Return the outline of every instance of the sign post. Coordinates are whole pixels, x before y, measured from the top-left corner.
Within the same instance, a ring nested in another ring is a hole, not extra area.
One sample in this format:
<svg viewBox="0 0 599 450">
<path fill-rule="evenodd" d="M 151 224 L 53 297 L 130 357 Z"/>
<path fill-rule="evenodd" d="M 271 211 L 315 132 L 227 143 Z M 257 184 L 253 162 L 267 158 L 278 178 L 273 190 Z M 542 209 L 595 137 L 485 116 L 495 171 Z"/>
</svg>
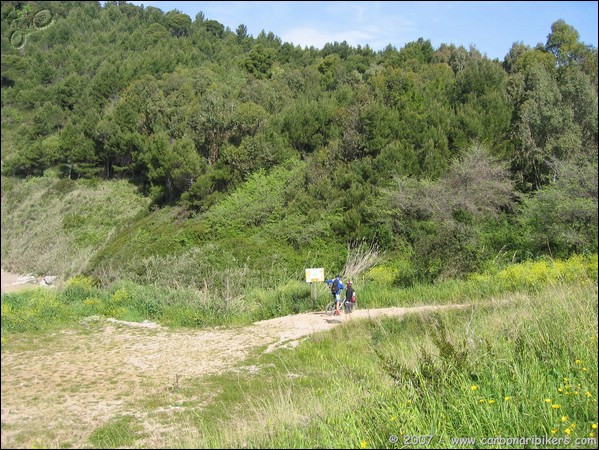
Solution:
<svg viewBox="0 0 599 450">
<path fill-rule="evenodd" d="M 305 273 L 306 277 L 306 282 L 310 283 L 311 289 L 311 302 L 313 308 L 314 306 L 314 302 L 315 296 L 314 287 L 313 283 L 320 282 L 324 282 L 324 268 L 309 268 L 311 269 L 306 269 Z"/>
</svg>

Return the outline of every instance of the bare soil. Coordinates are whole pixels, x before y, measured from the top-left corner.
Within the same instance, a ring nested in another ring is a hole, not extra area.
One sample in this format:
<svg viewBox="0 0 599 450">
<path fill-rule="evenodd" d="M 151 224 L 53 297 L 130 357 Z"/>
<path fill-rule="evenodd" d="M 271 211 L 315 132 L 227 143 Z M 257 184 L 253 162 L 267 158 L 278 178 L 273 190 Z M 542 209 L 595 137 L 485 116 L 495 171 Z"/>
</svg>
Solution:
<svg viewBox="0 0 599 450">
<path fill-rule="evenodd" d="M 180 404 L 193 404 L 196 409 L 210 402 L 217 393 L 195 389 L 192 399 L 181 394 L 183 388 L 198 385 L 205 376 L 243 368 L 242 362 L 255 351 L 270 352 L 282 347 L 292 348 L 307 336 L 331 329 L 349 320 L 378 317 L 384 315 L 394 316 L 442 308 L 459 308 L 465 305 L 450 305 L 407 308 L 357 309 L 350 315 L 328 316 L 323 312 L 312 312 L 257 322 L 249 326 L 231 329 L 220 328 L 197 330 L 169 330 L 151 322 L 131 323 L 111 319 L 89 318 L 78 331 L 68 330 L 46 336 L 24 337 L 10 344 L 10 350 L 1 347 L 1 448 L 32 448 L 44 445 L 78 448 L 86 446 L 91 432 L 117 415 L 132 414 L 146 423 L 147 447 L 160 446 L 164 425 L 143 417 L 140 401 L 160 401 L 168 406 L 164 412 L 171 415 Z M 12 283 L 16 279 L 2 271 L 2 292 L 5 292 L 5 279 Z M 156 414 L 156 408 L 144 408 Z M 249 372 L 260 368 L 246 367 Z"/>
<path fill-rule="evenodd" d="M 5 272 L 2 268 L 1 275 L 1 293 L 6 293 L 15 291 L 25 286 L 25 284 L 20 282 L 21 276 L 13 273 Z"/>
</svg>

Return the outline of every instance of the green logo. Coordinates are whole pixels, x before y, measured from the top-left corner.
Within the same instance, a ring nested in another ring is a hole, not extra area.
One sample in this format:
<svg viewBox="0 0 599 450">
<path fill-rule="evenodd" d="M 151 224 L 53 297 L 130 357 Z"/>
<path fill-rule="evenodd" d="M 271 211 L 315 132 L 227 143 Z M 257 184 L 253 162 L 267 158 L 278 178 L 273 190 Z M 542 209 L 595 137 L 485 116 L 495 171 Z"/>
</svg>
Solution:
<svg viewBox="0 0 599 450">
<path fill-rule="evenodd" d="M 53 22 L 52 17 L 52 13 L 46 9 L 35 12 L 32 11 L 31 5 L 26 4 L 19 8 L 15 8 L 7 15 L 6 19 L 10 27 L 10 43 L 17 48 L 21 48 L 25 45 L 27 35 L 33 32 L 50 26 Z"/>
</svg>

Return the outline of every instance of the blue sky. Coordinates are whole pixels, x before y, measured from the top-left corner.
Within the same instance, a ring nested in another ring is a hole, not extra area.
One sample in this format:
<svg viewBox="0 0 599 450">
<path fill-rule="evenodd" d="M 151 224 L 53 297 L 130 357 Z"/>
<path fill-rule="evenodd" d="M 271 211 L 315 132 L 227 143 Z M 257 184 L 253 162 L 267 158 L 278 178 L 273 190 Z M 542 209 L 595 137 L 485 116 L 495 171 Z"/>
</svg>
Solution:
<svg viewBox="0 0 599 450">
<path fill-rule="evenodd" d="M 598 29 L 598 1 L 404 1 L 398 2 L 358 1 L 132 1 L 133 4 L 157 7 L 165 12 L 176 9 L 188 15 L 194 20 L 197 13 L 202 11 L 206 19 L 216 20 L 233 31 L 241 24 L 246 25 L 249 34 L 255 37 L 262 31 L 271 32 L 286 42 L 303 47 L 310 46 L 321 48 L 326 42 L 345 41 L 352 46 L 368 44 L 376 52 L 390 44 L 399 49 L 409 42 L 422 38 L 430 40 L 435 49 L 442 43 L 461 45 L 468 48 L 472 45 L 488 57 L 503 60 L 514 42 L 521 42 L 532 47 L 539 43 L 545 44 L 553 22 L 561 18 L 579 32 L 581 42 L 597 47 Z"/>
</svg>

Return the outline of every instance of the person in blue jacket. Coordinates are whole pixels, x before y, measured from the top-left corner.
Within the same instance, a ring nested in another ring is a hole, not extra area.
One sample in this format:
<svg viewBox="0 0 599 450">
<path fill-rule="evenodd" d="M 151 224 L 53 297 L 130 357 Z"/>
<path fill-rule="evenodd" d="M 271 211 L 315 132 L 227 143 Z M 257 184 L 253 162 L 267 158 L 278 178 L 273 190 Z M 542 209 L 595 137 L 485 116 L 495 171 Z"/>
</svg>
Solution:
<svg viewBox="0 0 599 450">
<path fill-rule="evenodd" d="M 341 279 L 341 275 L 337 275 L 334 279 L 327 280 L 326 283 L 330 286 L 332 294 L 336 303 L 335 315 L 340 315 L 340 308 L 341 298 L 340 293 L 344 286 Z"/>
</svg>

